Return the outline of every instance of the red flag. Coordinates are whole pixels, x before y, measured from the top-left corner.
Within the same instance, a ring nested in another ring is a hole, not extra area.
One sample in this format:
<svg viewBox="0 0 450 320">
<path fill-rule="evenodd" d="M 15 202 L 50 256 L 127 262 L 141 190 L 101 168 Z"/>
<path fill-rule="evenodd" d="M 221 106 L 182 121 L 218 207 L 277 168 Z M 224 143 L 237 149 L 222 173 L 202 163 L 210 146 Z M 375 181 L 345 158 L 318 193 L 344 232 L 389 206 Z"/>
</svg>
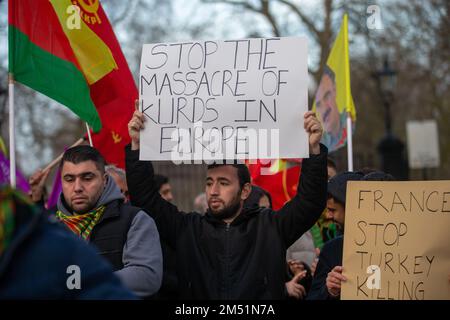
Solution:
<svg viewBox="0 0 450 320">
<path fill-rule="evenodd" d="M 90 25 L 91 29 L 101 38 L 110 49 L 118 68 L 112 71 L 100 80 L 91 86 L 91 97 L 98 111 L 103 126 L 101 131 L 92 135 L 93 143 L 94 147 L 100 151 L 108 163 L 113 164 L 121 168 L 125 168 L 124 146 L 130 142 L 127 125 L 134 111 L 134 102 L 138 97 L 138 93 L 136 85 L 125 58 L 106 15 L 99 3 L 96 15 L 101 23 L 94 23 Z M 81 4 L 80 9 L 86 14 L 92 16 L 91 10 L 87 12 Z M 83 1 L 76 0 L 71 2 L 82 4 Z"/>
<path fill-rule="evenodd" d="M 138 97 L 137 88 L 109 21 L 103 10 L 99 0 L 92 1 L 78 0 L 9 0 L 9 70 L 16 81 L 24 84 L 48 96 L 69 108 L 90 125 L 95 132 L 93 139 L 94 146 L 101 152 L 108 162 L 124 168 L 124 145 L 129 142 L 127 124 L 134 110 L 134 100 Z"/>
<path fill-rule="evenodd" d="M 252 183 L 264 189 L 270 193 L 272 198 L 272 205 L 274 210 L 278 210 L 297 193 L 297 188 L 301 170 L 301 159 L 297 160 L 288 161 L 280 159 L 281 160 L 275 160 L 271 162 L 261 162 L 259 159 L 256 164 L 250 164 L 248 165 L 252 180 Z"/>
</svg>

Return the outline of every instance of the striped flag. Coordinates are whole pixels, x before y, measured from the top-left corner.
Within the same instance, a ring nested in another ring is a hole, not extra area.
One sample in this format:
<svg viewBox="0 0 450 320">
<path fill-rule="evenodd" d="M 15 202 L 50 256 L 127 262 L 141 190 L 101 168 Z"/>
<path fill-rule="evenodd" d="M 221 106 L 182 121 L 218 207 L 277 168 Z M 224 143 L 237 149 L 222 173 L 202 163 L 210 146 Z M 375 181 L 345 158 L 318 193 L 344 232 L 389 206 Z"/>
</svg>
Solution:
<svg viewBox="0 0 450 320">
<path fill-rule="evenodd" d="M 124 147 L 130 140 L 128 135 L 127 124 L 134 111 L 134 101 L 137 97 L 137 88 L 109 21 L 98 0 L 9 0 L 9 71 L 16 81 L 26 85 L 46 95 L 67 107 L 88 123 L 95 133 L 93 137 L 94 146 L 100 151 L 109 163 L 113 163 L 120 167 L 124 167 Z"/>
</svg>

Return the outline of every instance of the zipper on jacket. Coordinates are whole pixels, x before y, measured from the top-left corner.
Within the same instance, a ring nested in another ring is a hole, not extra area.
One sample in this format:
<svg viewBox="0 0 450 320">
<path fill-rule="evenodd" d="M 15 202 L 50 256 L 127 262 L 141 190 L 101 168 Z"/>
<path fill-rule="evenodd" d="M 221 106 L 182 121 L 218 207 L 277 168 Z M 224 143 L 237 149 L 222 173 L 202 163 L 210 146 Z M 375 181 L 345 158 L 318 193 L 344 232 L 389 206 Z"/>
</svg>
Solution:
<svg viewBox="0 0 450 320">
<path fill-rule="evenodd" d="M 229 300 L 230 298 L 230 289 L 231 285 L 230 280 L 230 259 L 229 236 L 230 224 L 228 223 L 226 224 L 225 233 L 226 240 L 225 243 L 226 263 L 226 280 L 225 295 L 225 299 Z"/>
</svg>

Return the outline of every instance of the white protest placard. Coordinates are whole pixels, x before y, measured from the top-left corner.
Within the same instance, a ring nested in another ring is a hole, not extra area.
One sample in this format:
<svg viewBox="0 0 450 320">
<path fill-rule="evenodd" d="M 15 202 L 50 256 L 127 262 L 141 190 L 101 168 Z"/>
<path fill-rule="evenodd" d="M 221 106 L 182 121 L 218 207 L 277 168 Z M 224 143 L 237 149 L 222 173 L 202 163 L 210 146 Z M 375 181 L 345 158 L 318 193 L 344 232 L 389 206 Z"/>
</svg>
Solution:
<svg viewBox="0 0 450 320">
<path fill-rule="evenodd" d="M 428 168 L 439 167 L 440 162 L 439 151 L 439 141 L 437 125 L 435 120 L 428 120 L 424 121 L 407 121 L 407 139 L 408 151 L 409 167 L 413 169 Z"/>
<path fill-rule="evenodd" d="M 303 116 L 307 109 L 307 92 L 308 82 L 306 38 L 290 37 L 213 41 L 195 41 L 176 43 L 145 44 L 143 47 L 139 79 L 140 109 L 146 118 L 146 125 L 140 136 L 140 160 L 170 160 L 176 162 L 189 162 L 193 160 L 250 159 L 307 158 L 309 154 L 307 135 L 303 127 Z"/>
<path fill-rule="evenodd" d="M 450 232 L 450 181 L 414 181 L 400 182 L 350 181 L 347 185 L 343 258 L 343 274 L 347 279 L 342 285 L 341 298 L 347 300 L 450 300 Z"/>
</svg>

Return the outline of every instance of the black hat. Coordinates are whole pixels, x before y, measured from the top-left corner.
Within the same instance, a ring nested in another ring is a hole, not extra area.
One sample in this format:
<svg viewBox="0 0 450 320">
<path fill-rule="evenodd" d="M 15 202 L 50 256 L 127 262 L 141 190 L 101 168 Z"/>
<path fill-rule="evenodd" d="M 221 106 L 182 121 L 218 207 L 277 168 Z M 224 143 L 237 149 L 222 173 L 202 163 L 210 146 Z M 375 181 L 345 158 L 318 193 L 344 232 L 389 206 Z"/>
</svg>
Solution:
<svg viewBox="0 0 450 320">
<path fill-rule="evenodd" d="M 371 172 L 365 175 L 361 180 L 368 181 L 394 181 L 395 179 L 392 175 L 381 171 L 373 171 L 375 172 Z"/>
<path fill-rule="evenodd" d="M 328 185 L 328 194 L 340 203 L 345 204 L 346 198 L 347 181 L 357 181 L 361 180 L 364 175 L 360 172 L 344 172 L 336 175 L 329 180 Z"/>
</svg>

